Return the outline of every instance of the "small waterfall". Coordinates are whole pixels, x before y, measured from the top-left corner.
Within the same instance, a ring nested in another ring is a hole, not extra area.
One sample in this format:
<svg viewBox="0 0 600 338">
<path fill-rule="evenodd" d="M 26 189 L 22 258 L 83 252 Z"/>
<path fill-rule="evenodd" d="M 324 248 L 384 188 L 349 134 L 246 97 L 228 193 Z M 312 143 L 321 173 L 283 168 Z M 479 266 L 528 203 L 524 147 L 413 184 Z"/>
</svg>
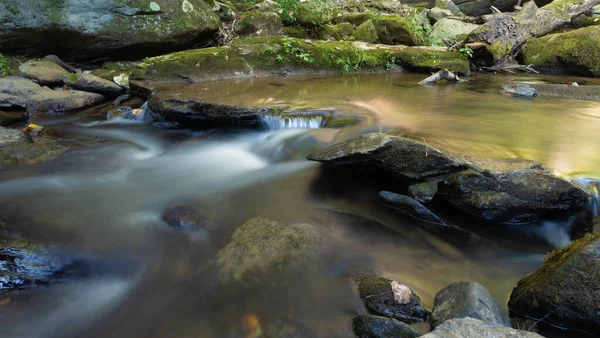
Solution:
<svg viewBox="0 0 600 338">
<path fill-rule="evenodd" d="M 289 129 L 317 129 L 322 127 L 324 122 L 323 116 L 319 115 L 292 115 L 294 116 L 286 115 L 263 115 L 261 117 L 262 123 L 266 129 L 270 130 Z"/>
<path fill-rule="evenodd" d="M 598 217 L 600 214 L 600 180 L 591 179 L 587 178 L 577 178 L 573 180 L 584 188 L 590 195 L 590 206 L 592 210 L 594 217 Z"/>
</svg>

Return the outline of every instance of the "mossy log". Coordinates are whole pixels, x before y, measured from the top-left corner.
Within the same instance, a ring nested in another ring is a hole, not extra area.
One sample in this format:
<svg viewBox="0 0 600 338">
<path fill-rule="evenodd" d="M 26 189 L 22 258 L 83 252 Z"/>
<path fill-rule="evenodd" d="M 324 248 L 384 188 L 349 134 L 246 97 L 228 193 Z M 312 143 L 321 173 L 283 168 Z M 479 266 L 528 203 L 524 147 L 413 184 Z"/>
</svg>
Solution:
<svg viewBox="0 0 600 338">
<path fill-rule="evenodd" d="M 538 8 L 534 1 L 528 1 L 518 13 L 504 13 L 486 16 L 487 22 L 469 35 L 467 42 L 481 42 L 486 43 L 486 48 L 493 57 L 493 63 L 502 62 L 513 56 L 528 39 L 542 36 L 570 22 L 573 17 L 583 14 L 599 4 L 600 0 L 556 0 L 548 5 Z"/>
</svg>

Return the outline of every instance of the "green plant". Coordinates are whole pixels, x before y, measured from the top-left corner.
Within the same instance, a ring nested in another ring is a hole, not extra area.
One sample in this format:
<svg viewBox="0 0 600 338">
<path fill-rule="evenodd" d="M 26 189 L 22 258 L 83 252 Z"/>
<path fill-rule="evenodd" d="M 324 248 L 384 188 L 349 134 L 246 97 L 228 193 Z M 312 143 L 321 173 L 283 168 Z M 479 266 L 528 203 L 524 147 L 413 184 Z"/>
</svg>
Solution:
<svg viewBox="0 0 600 338">
<path fill-rule="evenodd" d="M 283 54 L 277 54 L 275 60 L 278 62 L 282 62 L 289 61 L 290 59 L 300 64 L 303 63 L 312 64 L 315 59 L 311 53 L 299 47 L 295 44 L 293 39 L 289 38 L 284 38 L 282 42 Z"/>
<path fill-rule="evenodd" d="M 388 60 L 388 61 L 385 66 L 388 71 L 392 68 L 393 65 L 396 61 L 396 57 L 392 56 L 390 56 Z"/>
<path fill-rule="evenodd" d="M 301 3 L 301 0 L 278 0 L 277 2 L 280 4 L 282 12 L 282 17 L 283 21 L 290 23 L 295 22 L 297 19 Z"/>
<path fill-rule="evenodd" d="M 326 0 L 277 0 L 281 7 L 282 20 L 289 23 L 297 22 L 301 12 L 302 14 L 303 21 L 311 23 L 316 26 L 321 26 L 329 21 L 330 15 L 335 7 L 334 2 Z"/>
<path fill-rule="evenodd" d="M 9 75 L 10 75 L 11 71 L 10 62 L 8 58 L 2 54 L 0 52 L 0 77 L 5 77 Z"/>
<path fill-rule="evenodd" d="M 472 58 L 473 54 L 473 50 L 470 47 L 466 46 L 460 49 L 459 48 L 459 53 L 460 53 L 467 57 L 468 58 Z"/>
</svg>

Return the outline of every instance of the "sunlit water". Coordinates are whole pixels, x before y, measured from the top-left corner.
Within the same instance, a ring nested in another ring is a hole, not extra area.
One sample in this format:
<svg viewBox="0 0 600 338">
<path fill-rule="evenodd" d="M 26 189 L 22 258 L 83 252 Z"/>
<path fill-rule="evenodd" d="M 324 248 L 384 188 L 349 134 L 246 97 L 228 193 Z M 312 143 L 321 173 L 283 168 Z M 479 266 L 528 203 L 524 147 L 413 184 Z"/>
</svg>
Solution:
<svg viewBox="0 0 600 338">
<path fill-rule="evenodd" d="M 375 271 L 413 287 L 430 309 L 436 292 L 453 281 L 470 280 L 483 284 L 503 304 L 518 280 L 539 266 L 549 249 L 568 243 L 568 223 L 549 222 L 524 228 L 501 226 L 478 230 L 478 237 L 426 228 L 384 209 L 377 198 L 378 187 L 321 177 L 319 165 L 303 159 L 312 151 L 368 131 L 387 131 L 416 138 L 464 155 L 496 157 L 522 157 L 538 161 L 591 187 L 600 176 L 600 137 L 600 103 L 541 97 L 531 101 L 516 100 L 499 94 L 500 85 L 513 78 L 485 77 L 456 85 L 416 86 L 421 76 L 397 75 L 306 79 L 257 79 L 171 87 L 183 96 L 194 93 L 223 103 L 320 109 L 368 116 L 361 125 L 342 129 L 284 129 L 288 127 L 317 128 L 323 120 L 287 121 L 266 120 L 271 131 L 164 131 L 129 121 L 94 123 L 78 117 L 63 120 L 58 127 L 74 135 L 93 136 L 123 141 L 71 153 L 49 163 L 12 168 L 0 173 L 0 202 L 4 215 L 20 219 L 22 229 L 38 241 L 60 248 L 63 253 L 91 260 L 87 275 L 33 290 L 3 295 L 11 301 L 0 307 L 1 337 L 31 338 L 78 337 L 242 337 L 241 320 L 247 313 L 256 315 L 264 329 L 279 322 L 292 323 L 307 337 L 352 337 L 351 320 L 353 314 L 365 312 L 350 276 L 358 272 Z M 205 266 L 238 226 L 259 215 L 284 223 L 311 223 L 326 232 L 326 243 L 315 262 L 290 270 L 285 281 L 275 285 L 269 280 L 246 286 L 219 285 L 215 276 L 206 273 Z M 188 201 L 202 204 L 219 227 L 218 236 L 208 237 L 173 230 L 160 219 L 167 206 Z"/>
</svg>

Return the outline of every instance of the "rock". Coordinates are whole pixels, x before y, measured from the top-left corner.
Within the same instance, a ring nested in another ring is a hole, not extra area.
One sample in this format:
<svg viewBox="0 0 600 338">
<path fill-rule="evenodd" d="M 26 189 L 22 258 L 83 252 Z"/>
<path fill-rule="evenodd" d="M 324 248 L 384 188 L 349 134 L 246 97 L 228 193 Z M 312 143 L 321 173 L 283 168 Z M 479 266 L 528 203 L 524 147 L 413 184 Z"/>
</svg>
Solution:
<svg viewBox="0 0 600 338">
<path fill-rule="evenodd" d="M 355 30 L 355 26 L 352 24 L 347 22 L 343 22 L 335 25 L 334 26 L 335 29 L 343 39 L 345 39 L 349 37 L 353 34 Z"/>
<path fill-rule="evenodd" d="M 263 114 L 257 109 L 247 108 L 210 103 L 205 102 L 199 99 L 189 98 L 190 99 L 172 98 L 168 98 L 169 95 L 158 93 L 153 96 L 147 105 L 151 110 L 157 113 L 167 121 L 177 123 L 184 127 L 195 127 L 215 125 L 233 125 L 260 126 L 260 121 L 259 116 Z"/>
<path fill-rule="evenodd" d="M 374 133 L 362 135 L 308 155 L 307 159 L 336 165 L 368 165 L 376 167 L 388 174 L 408 182 L 421 182 L 439 176 L 462 171 L 468 168 L 467 163 L 453 158 L 434 148 L 406 138 L 397 137 L 382 133 Z M 425 156 L 426 151 L 428 156 Z"/>
<path fill-rule="evenodd" d="M 367 20 L 358 26 L 352 36 L 353 36 L 356 41 L 363 41 L 369 43 L 374 43 L 378 41 L 378 36 L 376 28 L 371 20 Z"/>
<path fill-rule="evenodd" d="M 448 9 L 443 9 L 438 7 L 434 7 L 428 12 L 428 16 L 431 20 L 434 23 L 448 16 L 452 16 L 454 14 Z"/>
<path fill-rule="evenodd" d="M 76 91 L 68 91 L 60 90 L 56 91 L 48 90 L 44 90 L 37 93 L 29 99 L 27 110 L 31 118 L 42 115 L 57 115 L 73 113 L 83 109 L 100 103 L 104 101 L 104 96 L 98 94 Z"/>
<path fill-rule="evenodd" d="M 5 143 L 20 142 L 28 142 L 30 141 L 26 134 L 21 130 L 19 129 L 15 129 L 3 127 L 0 126 L 0 145 L 7 144 Z"/>
<path fill-rule="evenodd" d="M 115 83 L 91 74 L 70 74 L 64 77 L 64 83 L 70 87 L 74 89 L 91 92 L 102 94 L 108 96 L 116 96 L 122 93 L 123 89 Z"/>
<path fill-rule="evenodd" d="M 353 330 L 357 337 L 362 338 L 382 338 L 386 337 L 403 338 L 415 338 L 421 336 L 420 333 L 410 326 L 400 321 L 384 317 L 369 315 L 360 315 L 355 317 L 352 322 Z"/>
<path fill-rule="evenodd" d="M 320 237 L 315 228 L 307 224 L 301 224 L 286 226 L 262 217 L 258 217 L 250 220 L 236 230 L 233 234 L 229 243 L 218 252 L 214 261 L 217 267 L 219 278 L 224 282 L 235 280 L 242 280 L 246 277 L 260 275 L 266 276 L 275 274 L 289 267 L 314 255 L 316 247 L 320 241 Z"/>
<path fill-rule="evenodd" d="M 69 72 L 52 61 L 44 60 L 30 60 L 19 66 L 19 70 L 25 78 L 29 79 L 41 85 L 53 85 L 62 83 L 64 77 L 69 74 Z"/>
<path fill-rule="evenodd" d="M 39 85 L 29 80 L 18 77 L 9 76 L 5 78 L 0 78 L 0 93 L 2 93 L 24 98 L 31 96 L 41 91 L 42 91 L 42 87 Z"/>
<path fill-rule="evenodd" d="M 410 46 L 419 44 L 419 39 L 414 27 L 407 18 L 390 15 L 382 16 L 373 16 L 372 21 L 377 31 L 379 41 L 384 44 L 393 45 L 406 45 Z"/>
<path fill-rule="evenodd" d="M 490 222 L 524 223 L 534 221 L 545 216 L 550 217 L 562 214 L 573 214 L 584 208 L 588 200 L 588 194 L 581 188 L 568 181 L 553 175 L 546 170 L 537 168 L 532 169 L 516 170 L 505 172 L 494 172 L 488 171 L 480 172 L 470 170 L 452 175 L 439 184 L 439 195 L 450 204 L 468 213 L 475 219 Z"/>
<path fill-rule="evenodd" d="M 112 78 L 114 82 L 115 83 L 123 88 L 128 89 L 130 88 L 129 76 L 126 74 L 120 74 Z"/>
<path fill-rule="evenodd" d="M 110 110 L 107 113 L 107 120 L 115 119 L 116 118 L 120 118 L 130 120 L 135 120 L 136 118 L 135 117 L 134 110 L 130 107 L 125 106 L 121 106 Z"/>
<path fill-rule="evenodd" d="M 11 109 L 26 108 L 27 106 L 27 100 L 24 98 L 8 94 L 2 93 L 0 93 L 0 108 L 7 109 Z"/>
<path fill-rule="evenodd" d="M 25 111 L 12 111 L 8 112 L 4 111 L 0 111 L 0 126 L 8 126 L 15 123 L 27 121 L 28 115 Z"/>
<path fill-rule="evenodd" d="M 408 194 L 416 200 L 421 203 L 429 203 L 433 198 L 437 192 L 438 188 L 438 181 L 432 180 L 434 181 L 429 181 L 422 183 L 410 185 L 408 189 Z"/>
<path fill-rule="evenodd" d="M 592 26 L 567 32 L 547 35 L 539 38 L 529 39 L 522 52 L 523 60 L 524 64 L 532 64 L 534 69 L 545 73 L 558 74 L 581 75 L 585 76 L 600 77 L 600 59 L 597 57 L 600 52 L 600 26 Z"/>
<path fill-rule="evenodd" d="M 449 46 L 454 45 L 458 42 L 464 41 L 469 33 L 476 29 L 480 27 L 479 25 L 468 23 L 459 20 L 444 18 L 436 22 L 433 26 L 431 34 L 432 41 L 440 42 Z"/>
<path fill-rule="evenodd" d="M 266 36 L 281 35 L 283 31 L 283 26 L 281 18 L 278 14 L 271 12 L 261 12 L 257 11 L 253 12 L 245 13 L 240 21 L 236 22 L 235 30 L 237 34 L 244 35 L 256 34 L 262 36 Z"/>
<path fill-rule="evenodd" d="M 511 294 L 508 306 L 511 310 L 535 319 L 544 318 L 544 322 L 564 327 L 587 331 L 592 335 L 600 335 L 600 319 L 597 315 L 600 311 L 600 233 L 596 233 L 573 242 L 564 248 L 553 251 L 548 257 L 541 268 L 521 280 Z"/>
<path fill-rule="evenodd" d="M 448 10 L 454 15 L 463 15 L 463 13 L 459 7 L 451 0 L 436 0 L 435 4 L 435 8 L 438 8 L 444 10 Z"/>
<path fill-rule="evenodd" d="M 206 230 L 208 222 L 208 216 L 200 211 L 196 208 L 188 205 L 178 205 L 170 207 L 163 213 L 162 218 L 165 222 L 174 228 L 189 231 L 193 231 Z"/>
<path fill-rule="evenodd" d="M 224 3 L 215 1 L 214 3 L 213 10 L 218 16 L 219 19 L 224 22 L 230 22 L 236 19 L 237 14 L 236 14 L 234 5 L 229 2 L 228 4 Z"/>
<path fill-rule="evenodd" d="M 537 95 L 536 89 L 528 85 L 524 84 L 518 84 L 516 85 L 507 85 L 503 86 L 503 92 L 507 94 L 511 95 L 514 97 L 523 98 L 527 98 L 531 99 L 536 97 Z"/>
<path fill-rule="evenodd" d="M 492 14 L 491 6 L 494 6 L 503 12 L 514 12 L 514 7 L 517 3 L 517 0 L 454 0 L 454 2 L 458 7 L 463 14 L 470 16 L 479 16 L 487 14 Z"/>
<path fill-rule="evenodd" d="M 275 1 L 271 0 L 265 0 L 261 2 L 254 5 L 254 8 L 261 12 L 272 12 L 277 13 L 281 9 L 281 5 Z"/>
<path fill-rule="evenodd" d="M 431 327 L 435 328 L 450 319 L 464 318 L 468 317 L 478 319 L 488 323 L 493 323 L 510 327 L 510 321 L 503 309 L 493 296 L 480 284 L 473 282 L 456 282 L 446 287 L 436 294 L 434 301 L 434 307 L 431 318 Z"/>
<path fill-rule="evenodd" d="M 0 220 L 0 291 L 29 288 L 47 284 L 60 277 L 65 264 L 61 259 L 57 251 L 53 249 L 40 246 L 27 241 L 20 235 L 15 233 L 15 229 L 11 229 L 4 223 Z"/>
<path fill-rule="evenodd" d="M 66 3 L 62 1 L 35 1 L 21 2 L 16 7 L 13 0 L 0 0 L 0 15 L 3 19 L 0 25 L 0 44 L 4 53 L 11 54 L 36 56 L 54 54 L 68 61 L 92 61 L 99 58 L 108 57 L 123 60 L 134 60 L 168 51 L 185 49 L 211 42 L 221 23 L 209 5 L 201 0 L 163 0 L 149 3 L 145 0 L 130 0 L 126 2 L 118 0 L 78 1 Z M 61 42 L 48 44 L 48 35 Z"/>
<path fill-rule="evenodd" d="M 379 193 L 384 205 L 391 208 L 399 211 L 403 214 L 417 219 L 422 221 L 445 225 L 445 222 L 439 217 L 413 198 L 387 191 L 383 191 Z"/>
<path fill-rule="evenodd" d="M 76 69 L 72 66 L 60 59 L 58 56 L 54 55 L 48 55 L 43 58 L 43 59 L 54 63 L 71 73 L 75 73 Z"/>
<path fill-rule="evenodd" d="M 543 96 L 558 97 L 582 100 L 600 101 L 600 86 L 574 86 L 566 84 L 529 84 L 530 87 L 534 88 L 539 96 Z"/>
<path fill-rule="evenodd" d="M 427 320 L 430 314 L 428 310 L 424 308 L 420 299 L 416 293 L 411 290 L 410 301 L 406 304 L 401 304 L 395 301 L 391 286 L 392 280 L 383 277 L 372 275 L 362 275 L 357 278 L 358 288 L 360 296 L 368 311 L 374 315 L 392 318 L 406 323 L 421 322 Z"/>
<path fill-rule="evenodd" d="M 432 332 L 422 336 L 422 338 L 464 338 L 468 337 L 487 338 L 541 338 L 542 336 L 536 333 L 514 329 L 500 324 L 486 322 L 472 318 L 460 318 L 458 319 L 452 319 L 445 322 L 439 326 Z"/>
</svg>

